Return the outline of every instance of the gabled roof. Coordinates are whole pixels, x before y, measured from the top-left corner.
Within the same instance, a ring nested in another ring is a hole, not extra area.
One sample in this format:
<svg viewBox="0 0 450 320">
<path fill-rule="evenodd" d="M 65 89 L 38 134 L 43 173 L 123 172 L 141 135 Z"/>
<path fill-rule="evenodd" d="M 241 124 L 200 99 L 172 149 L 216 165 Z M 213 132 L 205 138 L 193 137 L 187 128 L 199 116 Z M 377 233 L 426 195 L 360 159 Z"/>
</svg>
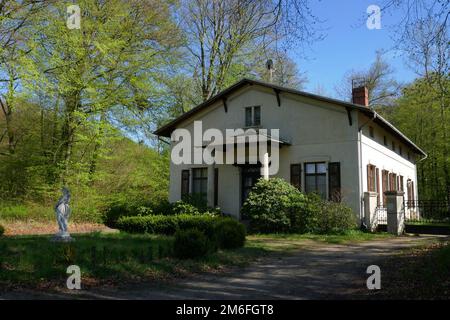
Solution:
<svg viewBox="0 0 450 320">
<path fill-rule="evenodd" d="M 281 92 L 283 92 L 333 104 L 347 108 L 347 110 L 357 110 L 362 112 L 372 118 L 374 118 L 374 121 L 396 136 L 419 154 L 426 155 L 426 153 L 417 146 L 396 128 L 386 120 L 369 107 L 331 98 L 326 97 L 290 88 L 279 86 L 274 84 L 252 79 L 243 78 L 243 79 L 220 92 L 206 101 L 197 106 L 156 130 L 154 134 L 161 136 L 169 137 L 178 124 L 210 106 L 218 101 L 226 101 L 226 98 L 232 93 L 244 87 L 249 86 L 256 85 L 268 88 L 273 89 L 277 95 Z"/>
</svg>

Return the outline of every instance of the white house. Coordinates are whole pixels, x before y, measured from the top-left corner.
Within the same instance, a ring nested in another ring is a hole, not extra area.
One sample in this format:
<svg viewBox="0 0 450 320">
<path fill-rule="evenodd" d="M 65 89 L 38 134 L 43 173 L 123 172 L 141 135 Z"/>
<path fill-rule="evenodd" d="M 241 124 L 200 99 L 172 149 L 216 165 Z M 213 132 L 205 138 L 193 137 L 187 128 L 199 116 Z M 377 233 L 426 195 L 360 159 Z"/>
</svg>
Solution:
<svg viewBox="0 0 450 320">
<path fill-rule="evenodd" d="M 369 107 L 367 90 L 364 86 L 353 89 L 353 103 L 336 100 L 259 81 L 243 79 L 154 132 L 160 137 L 171 137 L 175 129 L 184 129 L 193 134 L 195 121 L 201 121 L 203 131 L 210 128 L 216 128 L 225 133 L 225 129 L 279 129 L 279 170 L 273 175 L 285 179 L 305 193 L 316 191 L 324 198 L 347 203 L 363 220 L 364 214 L 364 191 L 379 192 L 379 205 L 383 204 L 382 190 L 404 190 L 408 199 L 417 198 L 417 184 L 416 163 L 427 155 L 396 128 Z M 240 209 L 250 189 L 261 175 L 261 164 L 238 163 L 228 164 L 175 164 L 172 160 L 170 168 L 170 201 L 179 201 L 184 193 L 198 193 L 204 195 L 210 206 L 219 206 L 223 211 L 240 219 Z M 172 136 L 171 143 L 172 150 L 177 145 Z"/>
</svg>

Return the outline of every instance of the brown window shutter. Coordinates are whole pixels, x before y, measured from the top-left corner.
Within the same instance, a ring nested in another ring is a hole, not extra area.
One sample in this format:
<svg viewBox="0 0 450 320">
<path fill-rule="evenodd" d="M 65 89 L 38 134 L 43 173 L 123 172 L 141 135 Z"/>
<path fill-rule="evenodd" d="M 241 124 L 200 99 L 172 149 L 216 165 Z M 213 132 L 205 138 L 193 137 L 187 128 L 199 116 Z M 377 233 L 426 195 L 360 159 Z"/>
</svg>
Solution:
<svg viewBox="0 0 450 320">
<path fill-rule="evenodd" d="M 290 169 L 290 180 L 291 184 L 299 190 L 301 191 L 301 164 L 291 164 Z"/>
<path fill-rule="evenodd" d="M 378 193 L 377 198 L 377 205 L 380 205 L 380 193 L 379 176 L 379 170 L 380 169 L 376 168 L 376 192 Z"/>
<path fill-rule="evenodd" d="M 383 206 L 387 205 L 386 204 L 386 197 L 384 193 L 384 192 L 388 190 L 388 171 L 384 170 L 382 172 L 382 194 Z"/>
<path fill-rule="evenodd" d="M 330 162 L 328 165 L 329 190 L 329 200 L 337 202 L 340 202 L 342 197 L 341 196 L 341 179 L 340 166 L 340 162 Z"/>
<path fill-rule="evenodd" d="M 219 172 L 218 168 L 215 168 L 214 171 L 214 205 L 215 207 L 218 206 L 218 186 Z"/>
<path fill-rule="evenodd" d="M 190 174 L 189 170 L 182 170 L 181 181 L 181 196 L 189 194 L 189 188 Z"/>
</svg>

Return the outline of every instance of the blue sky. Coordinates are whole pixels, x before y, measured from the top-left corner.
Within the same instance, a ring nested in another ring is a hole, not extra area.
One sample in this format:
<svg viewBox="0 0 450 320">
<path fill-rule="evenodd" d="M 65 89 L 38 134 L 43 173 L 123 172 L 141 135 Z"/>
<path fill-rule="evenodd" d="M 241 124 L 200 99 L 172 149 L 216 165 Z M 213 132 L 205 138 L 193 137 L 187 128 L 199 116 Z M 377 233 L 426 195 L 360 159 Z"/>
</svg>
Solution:
<svg viewBox="0 0 450 320">
<path fill-rule="evenodd" d="M 397 21 L 398 17 L 392 14 L 382 13 L 381 18 L 381 29 L 375 29 L 371 30 L 367 28 L 364 17 L 368 6 L 372 4 L 382 6 L 381 1 L 371 0 L 323 0 L 321 1 L 311 1 L 313 13 L 322 20 L 326 20 L 322 26 L 325 30 L 326 38 L 319 42 L 313 43 L 310 49 L 306 50 L 307 60 L 303 59 L 299 53 L 292 52 L 291 56 L 297 63 L 300 71 L 305 72 L 309 80 L 305 87 L 305 91 L 314 92 L 318 85 L 322 86 L 327 96 L 336 96 L 335 85 L 341 82 L 346 71 L 353 69 L 359 70 L 368 68 L 375 58 L 377 50 L 383 49 L 388 52 L 383 56 L 391 64 L 395 71 L 394 77 L 401 82 L 409 82 L 417 76 L 405 63 L 405 58 L 401 56 L 399 52 L 392 50 L 394 43 L 392 39 L 393 29 L 389 27 Z"/>
</svg>

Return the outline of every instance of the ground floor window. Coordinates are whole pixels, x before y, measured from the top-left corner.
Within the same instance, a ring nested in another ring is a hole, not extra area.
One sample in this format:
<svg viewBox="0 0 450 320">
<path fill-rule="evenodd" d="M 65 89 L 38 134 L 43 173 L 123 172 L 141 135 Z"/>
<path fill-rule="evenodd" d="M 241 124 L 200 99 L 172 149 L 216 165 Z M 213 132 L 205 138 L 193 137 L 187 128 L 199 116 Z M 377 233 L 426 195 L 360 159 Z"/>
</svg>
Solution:
<svg viewBox="0 0 450 320">
<path fill-rule="evenodd" d="M 190 176 L 189 170 L 182 170 L 181 183 L 181 195 L 184 196 L 188 194 L 189 194 L 189 190 Z"/>
<path fill-rule="evenodd" d="M 320 195 L 324 199 L 326 199 L 326 162 L 317 162 L 315 163 L 305 163 L 305 192 L 310 193 L 314 192 Z"/>
<path fill-rule="evenodd" d="M 193 178 L 192 185 L 192 193 L 198 195 L 202 197 L 204 201 L 207 201 L 207 168 L 193 168 L 192 171 Z"/>
</svg>

